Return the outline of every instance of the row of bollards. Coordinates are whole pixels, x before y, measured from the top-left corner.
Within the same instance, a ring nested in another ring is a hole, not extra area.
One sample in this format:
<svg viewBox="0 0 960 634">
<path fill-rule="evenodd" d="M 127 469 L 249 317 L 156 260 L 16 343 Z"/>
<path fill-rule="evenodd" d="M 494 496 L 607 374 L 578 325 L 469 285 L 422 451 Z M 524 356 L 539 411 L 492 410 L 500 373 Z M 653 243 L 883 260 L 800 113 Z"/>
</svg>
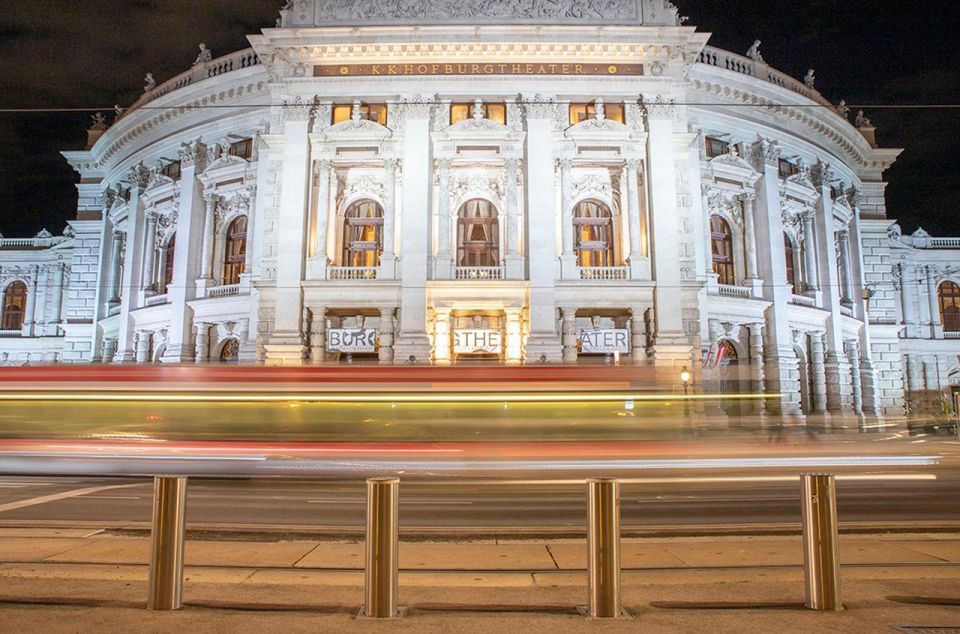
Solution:
<svg viewBox="0 0 960 634">
<path fill-rule="evenodd" d="M 367 480 L 365 603 L 360 615 L 366 618 L 389 619 L 401 615 L 398 601 L 399 557 L 399 478 Z M 816 610 L 840 610 L 839 567 L 835 477 L 824 474 L 801 475 L 806 607 Z M 588 604 L 585 612 L 592 618 L 616 618 L 622 616 L 620 549 L 620 483 L 612 478 L 587 480 L 588 504 Z M 182 607 L 185 519 L 187 477 L 155 477 L 148 610 L 175 610 Z"/>
</svg>

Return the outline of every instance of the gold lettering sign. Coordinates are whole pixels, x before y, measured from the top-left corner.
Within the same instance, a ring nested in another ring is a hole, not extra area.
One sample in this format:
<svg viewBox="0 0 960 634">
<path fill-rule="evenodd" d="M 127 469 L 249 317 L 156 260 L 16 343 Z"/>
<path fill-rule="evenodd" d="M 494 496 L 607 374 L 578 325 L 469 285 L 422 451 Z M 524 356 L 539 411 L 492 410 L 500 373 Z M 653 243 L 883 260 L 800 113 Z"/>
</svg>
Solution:
<svg viewBox="0 0 960 634">
<path fill-rule="evenodd" d="M 572 75 L 640 76 L 644 74 L 642 64 L 610 64 L 552 63 L 497 63 L 434 63 L 412 64 L 368 64 L 318 65 L 314 67 L 314 77 L 376 76 L 434 76 L 457 75 Z"/>
</svg>

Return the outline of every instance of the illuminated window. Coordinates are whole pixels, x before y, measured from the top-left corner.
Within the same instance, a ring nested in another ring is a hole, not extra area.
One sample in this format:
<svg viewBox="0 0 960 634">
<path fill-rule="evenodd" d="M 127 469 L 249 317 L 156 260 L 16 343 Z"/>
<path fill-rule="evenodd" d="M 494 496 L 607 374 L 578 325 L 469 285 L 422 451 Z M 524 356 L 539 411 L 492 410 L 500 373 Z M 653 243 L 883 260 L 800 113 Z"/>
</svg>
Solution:
<svg viewBox="0 0 960 634">
<path fill-rule="evenodd" d="M 164 251 L 164 270 L 163 287 L 162 292 L 166 292 L 167 288 L 173 283 L 174 275 L 174 267 L 175 241 L 176 237 L 174 233 L 170 238 Z"/>
<path fill-rule="evenodd" d="M 361 118 L 375 122 L 385 126 L 387 125 L 387 114 L 388 112 L 386 104 L 370 104 L 364 103 L 360 105 Z M 335 124 L 351 120 L 354 106 L 351 104 L 341 104 L 333 106 L 332 123 Z"/>
<path fill-rule="evenodd" d="M 710 218 L 711 244 L 713 270 L 718 276 L 718 283 L 724 285 L 735 285 L 735 276 L 732 233 L 728 224 L 723 218 L 715 215 Z"/>
<path fill-rule="evenodd" d="M 787 178 L 794 175 L 798 173 L 799 169 L 797 165 L 787 160 L 783 159 L 779 159 L 779 176 L 782 178 Z"/>
<path fill-rule="evenodd" d="M 16 281 L 9 285 L 4 292 L 2 319 L 2 329 L 7 331 L 20 330 L 23 325 L 27 300 L 27 288 L 24 282 L 20 281 Z"/>
<path fill-rule="evenodd" d="M 615 261 L 612 214 L 607 206 L 602 203 L 594 201 L 582 201 L 576 207 L 573 214 L 573 228 L 575 239 L 575 252 L 577 257 L 578 265 L 582 267 L 607 267 L 616 265 Z"/>
<path fill-rule="evenodd" d="M 229 285 L 239 284 L 240 276 L 245 272 L 247 233 L 247 220 L 246 216 L 241 216 L 232 221 L 227 230 L 224 260 L 224 266 L 223 285 Z"/>
<path fill-rule="evenodd" d="M 706 137 L 705 142 L 705 149 L 706 157 L 710 159 L 727 154 L 729 150 L 730 145 L 728 142 L 712 137 Z"/>
<path fill-rule="evenodd" d="M 594 101 L 590 103 L 574 103 L 570 105 L 569 112 L 569 119 L 571 126 L 589 119 L 596 119 L 596 106 Z M 622 124 L 625 123 L 625 109 L 623 104 L 604 104 L 604 114 L 606 119 L 612 120 Z"/>
<path fill-rule="evenodd" d="M 161 171 L 162 174 L 174 180 L 179 180 L 181 176 L 181 161 L 173 161 L 164 166 Z"/>
<path fill-rule="evenodd" d="M 231 338 L 226 341 L 221 348 L 220 357 L 220 361 L 224 363 L 239 363 L 240 348 L 240 344 L 239 340 Z"/>
<path fill-rule="evenodd" d="M 942 283 L 938 289 L 938 294 L 941 320 L 944 332 L 960 332 L 960 286 L 953 282 L 948 281 Z"/>
<path fill-rule="evenodd" d="M 383 210 L 375 201 L 364 200 L 352 204 L 348 209 L 344 217 L 343 228 L 342 266 L 349 267 L 379 267 L 382 247 Z"/>
<path fill-rule="evenodd" d="M 458 248 L 457 267 L 492 267 L 500 265 L 498 212 L 492 203 L 481 199 L 473 199 L 465 203 L 460 209 L 458 216 L 457 243 Z"/>
<path fill-rule="evenodd" d="M 452 125 L 467 119 L 472 118 L 475 105 L 472 103 L 453 103 L 450 107 L 450 124 Z M 502 103 L 484 103 L 482 106 L 484 114 L 484 119 L 488 119 L 506 125 L 506 104 Z"/>
<path fill-rule="evenodd" d="M 253 140 L 249 138 L 232 143 L 230 146 L 229 151 L 230 155 L 245 159 L 250 159 L 253 154 Z"/>
<path fill-rule="evenodd" d="M 795 264 L 795 251 L 793 243 L 789 236 L 785 232 L 784 237 L 784 245 L 786 269 L 786 280 L 791 289 L 792 293 L 797 291 Z"/>
</svg>

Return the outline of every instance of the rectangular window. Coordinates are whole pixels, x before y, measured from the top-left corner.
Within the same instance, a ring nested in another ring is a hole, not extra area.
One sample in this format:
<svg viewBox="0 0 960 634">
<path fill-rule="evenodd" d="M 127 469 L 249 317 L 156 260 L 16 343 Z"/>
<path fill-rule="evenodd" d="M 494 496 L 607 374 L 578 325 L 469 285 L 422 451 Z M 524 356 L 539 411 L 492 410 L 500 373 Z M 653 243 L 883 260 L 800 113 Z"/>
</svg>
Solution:
<svg viewBox="0 0 960 634">
<path fill-rule="evenodd" d="M 161 171 L 162 174 L 174 180 L 179 180 L 181 177 L 181 161 L 175 161 L 165 165 Z"/>
<path fill-rule="evenodd" d="M 781 178 L 787 178 L 794 175 L 798 174 L 798 167 L 793 163 L 789 161 L 784 159 L 779 159 L 779 174 Z"/>
<path fill-rule="evenodd" d="M 464 120 L 473 117 L 474 103 L 457 102 L 450 105 L 450 124 L 452 125 Z M 484 118 L 506 125 L 506 103 L 483 103 Z"/>
<path fill-rule="evenodd" d="M 386 127 L 388 119 L 387 115 L 388 113 L 387 104 L 382 103 L 374 104 L 363 103 L 360 107 L 361 114 L 361 118 L 375 122 Z M 332 124 L 336 124 L 348 121 L 352 118 L 353 110 L 353 104 L 341 104 L 334 105 L 332 115 Z"/>
<path fill-rule="evenodd" d="M 595 102 L 589 103 L 574 103 L 570 104 L 569 113 L 569 121 L 571 125 L 575 125 L 589 119 L 596 119 L 596 109 Z M 612 104 L 604 104 L 604 117 L 622 124 L 625 123 L 625 109 L 623 104 L 614 103 Z"/>
<path fill-rule="evenodd" d="M 711 159 L 727 154 L 729 149 L 730 144 L 728 142 L 712 137 L 706 137 L 705 142 L 705 146 L 706 158 Z"/>
<path fill-rule="evenodd" d="M 250 159 L 253 154 L 253 139 L 248 138 L 232 143 L 229 149 L 229 155 L 245 159 Z"/>
</svg>

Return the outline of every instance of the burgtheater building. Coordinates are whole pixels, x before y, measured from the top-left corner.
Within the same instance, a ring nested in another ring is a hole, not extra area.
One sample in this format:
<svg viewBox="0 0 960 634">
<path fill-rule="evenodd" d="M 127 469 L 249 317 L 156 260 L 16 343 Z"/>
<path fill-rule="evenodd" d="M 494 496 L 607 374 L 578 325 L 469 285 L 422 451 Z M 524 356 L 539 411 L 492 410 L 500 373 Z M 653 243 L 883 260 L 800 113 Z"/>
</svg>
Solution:
<svg viewBox="0 0 960 634">
<path fill-rule="evenodd" d="M 883 175 L 900 151 L 878 148 L 870 122 L 830 103 L 813 85 L 782 74 L 763 60 L 758 43 L 744 56 L 707 46 L 709 35 L 687 25 L 668 0 L 404 0 L 292 0 L 276 25 L 248 38 L 253 48 L 213 60 L 205 48 L 193 68 L 157 86 L 149 76 L 145 93 L 110 125 L 98 117 L 87 150 L 63 153 L 80 176 L 78 213 L 64 235 L 0 241 L 0 282 L 4 288 L 2 358 L 5 363 L 434 363 L 534 364 L 611 362 L 691 369 L 703 387 L 720 389 L 732 377 L 782 397 L 767 408 L 788 414 L 893 416 L 938 405 L 944 391 L 960 380 L 960 240 L 902 235 L 885 208 Z"/>
</svg>

